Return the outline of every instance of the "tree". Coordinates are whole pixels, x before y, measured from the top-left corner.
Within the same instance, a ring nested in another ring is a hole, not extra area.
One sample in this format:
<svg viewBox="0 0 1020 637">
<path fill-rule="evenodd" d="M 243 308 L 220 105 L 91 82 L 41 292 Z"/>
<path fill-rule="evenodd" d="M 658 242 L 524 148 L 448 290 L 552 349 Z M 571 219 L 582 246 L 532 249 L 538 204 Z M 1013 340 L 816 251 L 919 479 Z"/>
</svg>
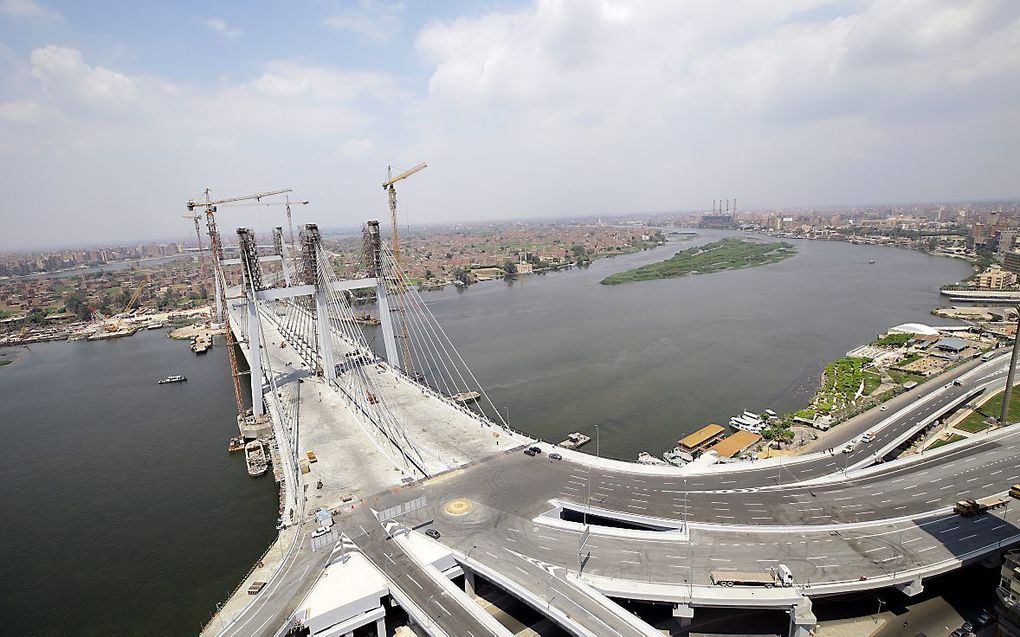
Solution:
<svg viewBox="0 0 1020 637">
<path fill-rule="evenodd" d="M 510 260 L 506 260 L 502 267 L 507 276 L 513 276 L 517 274 L 517 270 L 516 266 L 514 262 Z"/>
<path fill-rule="evenodd" d="M 453 275 L 454 279 L 459 281 L 466 286 L 471 284 L 471 274 L 468 270 L 459 267 L 454 270 Z"/>
</svg>

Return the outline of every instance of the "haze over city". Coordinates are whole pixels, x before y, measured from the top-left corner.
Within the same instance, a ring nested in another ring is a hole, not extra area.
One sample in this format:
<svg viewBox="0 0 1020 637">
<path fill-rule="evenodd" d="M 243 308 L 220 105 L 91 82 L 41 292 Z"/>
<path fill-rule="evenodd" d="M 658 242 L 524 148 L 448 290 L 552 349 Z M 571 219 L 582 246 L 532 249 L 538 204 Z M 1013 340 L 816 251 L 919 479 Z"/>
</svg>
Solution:
<svg viewBox="0 0 1020 637">
<path fill-rule="evenodd" d="M 738 197 L 742 208 L 1014 198 L 1020 76 L 1020 4 L 1009 2 L 533 2 L 424 4 L 374 1 L 231 4 L 80 3 L 3 0 L 0 4 L 0 149 L 5 175 L 3 249 L 189 236 L 182 204 L 208 186 L 221 195 L 288 186 L 314 204 L 297 212 L 326 226 L 354 226 L 387 210 L 380 184 L 389 164 L 403 169 L 428 160 L 428 174 L 406 183 L 401 194 L 403 223 L 707 209 L 715 198 Z M 248 210 L 229 220 L 259 222 L 264 212 Z"/>
</svg>

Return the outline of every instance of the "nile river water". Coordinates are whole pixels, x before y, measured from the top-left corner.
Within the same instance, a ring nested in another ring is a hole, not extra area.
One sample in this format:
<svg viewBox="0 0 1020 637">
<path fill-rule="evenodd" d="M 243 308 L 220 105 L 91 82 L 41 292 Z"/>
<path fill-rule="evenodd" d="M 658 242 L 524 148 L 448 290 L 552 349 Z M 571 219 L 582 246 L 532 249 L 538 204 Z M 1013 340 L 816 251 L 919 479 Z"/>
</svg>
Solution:
<svg viewBox="0 0 1020 637">
<path fill-rule="evenodd" d="M 248 479 L 240 456 L 226 453 L 226 441 L 236 430 L 229 368 L 222 345 L 201 358 L 155 331 L 115 341 L 41 344 L 21 352 L 19 362 L 0 368 L 0 432 L 5 460 L 0 465 L 0 565 L 0 632 L 7 634 L 194 634 L 272 540 L 276 515 L 276 490 L 271 478 Z M 701 230 L 698 240 L 596 262 L 587 268 L 429 293 L 424 297 L 498 407 L 508 411 L 513 427 L 553 441 L 572 431 L 592 432 L 598 422 L 602 454 L 631 459 L 642 449 L 657 454 L 674 445 L 677 438 L 709 422 L 722 422 L 744 409 L 794 410 L 810 397 L 823 364 L 899 322 L 935 322 L 928 312 L 939 303 L 938 286 L 967 275 L 968 264 L 905 250 L 820 242 L 794 242 L 799 254 L 783 262 L 753 269 L 613 286 L 598 285 L 607 274 L 667 258 L 676 250 L 734 233 Z M 156 380 L 174 372 L 188 376 L 188 383 L 157 386 Z"/>
</svg>

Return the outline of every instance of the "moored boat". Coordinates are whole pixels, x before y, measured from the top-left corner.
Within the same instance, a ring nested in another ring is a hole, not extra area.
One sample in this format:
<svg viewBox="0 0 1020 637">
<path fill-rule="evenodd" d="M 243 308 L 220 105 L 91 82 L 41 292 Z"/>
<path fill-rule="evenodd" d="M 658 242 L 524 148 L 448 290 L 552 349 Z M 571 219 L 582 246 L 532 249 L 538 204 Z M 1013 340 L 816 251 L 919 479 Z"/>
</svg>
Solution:
<svg viewBox="0 0 1020 637">
<path fill-rule="evenodd" d="M 165 384 L 183 382 L 187 381 L 186 377 L 182 375 L 172 375 L 158 381 L 158 384 Z"/>
<path fill-rule="evenodd" d="M 266 451 L 265 444 L 260 440 L 253 440 L 245 445 L 244 449 L 247 468 L 248 472 L 251 477 L 257 477 L 263 475 L 268 469 L 268 458 Z"/>
</svg>

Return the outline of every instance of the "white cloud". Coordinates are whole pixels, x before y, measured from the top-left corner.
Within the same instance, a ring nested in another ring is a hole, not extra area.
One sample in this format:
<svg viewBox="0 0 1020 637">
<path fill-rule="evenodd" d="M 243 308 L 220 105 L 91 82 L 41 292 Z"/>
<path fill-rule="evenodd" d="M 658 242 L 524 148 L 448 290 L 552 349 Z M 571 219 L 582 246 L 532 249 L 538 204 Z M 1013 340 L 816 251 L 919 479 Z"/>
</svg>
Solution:
<svg viewBox="0 0 1020 637">
<path fill-rule="evenodd" d="M 242 35 L 242 30 L 232 27 L 225 21 L 219 18 L 209 18 L 201 21 L 203 26 L 212 32 L 226 39 L 234 39 Z"/>
<path fill-rule="evenodd" d="M 63 19 L 60 13 L 32 0 L 0 0 L 0 13 L 14 17 L 50 21 Z"/>
<path fill-rule="evenodd" d="M 371 139 L 365 138 L 359 139 L 350 139 L 345 141 L 340 147 L 338 153 L 340 157 L 349 160 L 362 159 L 371 154 L 375 149 L 375 144 Z"/>
<path fill-rule="evenodd" d="M 386 206 L 378 187 L 386 164 L 409 166 L 428 160 L 429 172 L 408 182 L 403 200 L 421 221 L 707 207 L 715 197 L 737 196 L 743 207 L 1016 196 L 1013 149 L 1020 140 L 1020 3 L 1002 0 L 959 3 L 952 0 L 762 2 L 758 0 L 621 1 L 539 0 L 523 8 L 430 22 L 415 37 L 417 60 L 406 60 L 406 76 L 308 59 L 254 60 L 257 71 L 239 80 L 226 77 L 190 84 L 98 64 L 91 54 L 55 45 L 38 48 L 26 58 L 0 44 L 0 147 L 12 185 L 11 208 L 31 205 L 74 232 L 102 237 L 114 229 L 137 237 L 177 231 L 180 216 L 127 219 L 107 204 L 111 174 L 127 199 L 171 207 L 206 185 L 239 191 L 290 185 L 315 203 L 309 218 L 325 225 L 352 225 Z M 338 11 L 349 17 L 379 8 L 366 2 Z M 20 226 L 0 242 L 33 241 Z M 341 20 L 334 26 L 351 33 L 356 25 Z M 400 16 L 400 6 L 385 5 L 391 15 Z M 48 186 L 69 179 L 65 189 Z"/>
<path fill-rule="evenodd" d="M 34 122 L 38 120 L 41 114 L 42 109 L 38 103 L 31 101 L 14 101 L 12 102 L 0 102 L 0 121 L 19 124 L 25 124 Z"/>
<path fill-rule="evenodd" d="M 387 41 L 400 30 L 401 26 L 399 15 L 405 10 L 401 2 L 388 2 L 384 0 L 359 0 L 352 4 L 348 3 L 323 21 L 325 26 L 341 31 L 351 32 L 367 40 L 379 43 Z"/>
<path fill-rule="evenodd" d="M 100 66 L 92 66 L 86 63 L 80 51 L 70 48 L 50 45 L 32 50 L 30 57 L 32 76 L 40 81 L 47 88 L 62 96 L 96 105 L 119 106 L 135 97 L 135 83 L 124 75 Z"/>
</svg>

